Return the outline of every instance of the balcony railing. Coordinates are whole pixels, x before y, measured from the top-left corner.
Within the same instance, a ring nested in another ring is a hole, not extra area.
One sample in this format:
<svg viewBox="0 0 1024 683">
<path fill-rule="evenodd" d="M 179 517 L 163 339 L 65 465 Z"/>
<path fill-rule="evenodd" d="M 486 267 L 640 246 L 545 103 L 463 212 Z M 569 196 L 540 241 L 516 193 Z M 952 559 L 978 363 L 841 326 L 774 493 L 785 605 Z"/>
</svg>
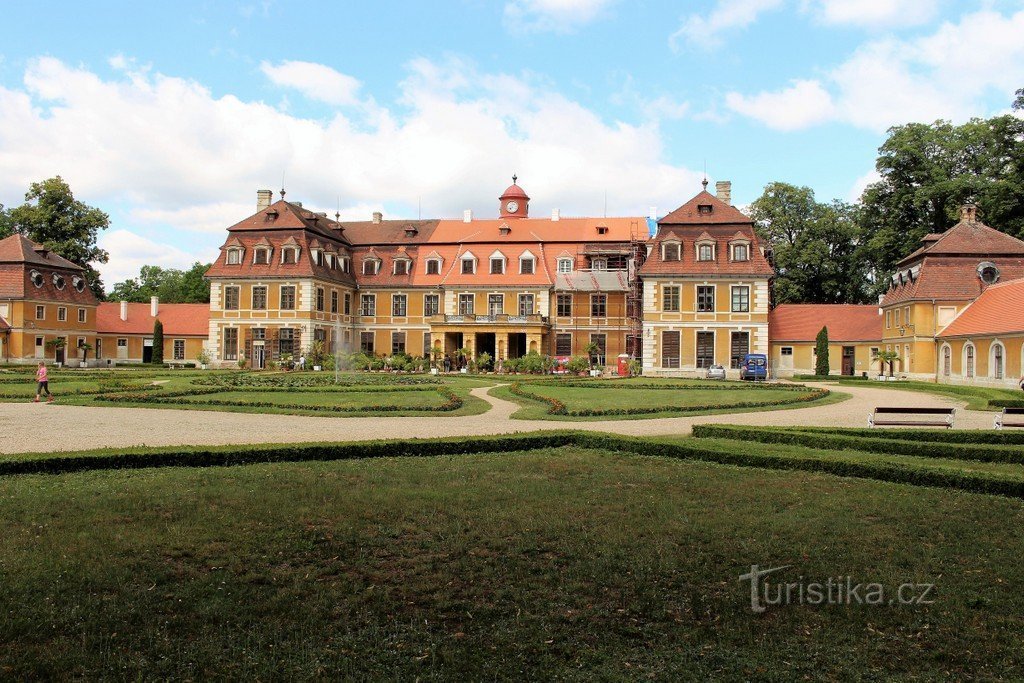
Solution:
<svg viewBox="0 0 1024 683">
<path fill-rule="evenodd" d="M 430 322 L 436 324 L 444 323 L 449 324 L 547 324 L 548 317 L 537 314 L 524 315 L 492 314 L 486 315 L 480 314 L 445 314 L 432 316 Z"/>
</svg>

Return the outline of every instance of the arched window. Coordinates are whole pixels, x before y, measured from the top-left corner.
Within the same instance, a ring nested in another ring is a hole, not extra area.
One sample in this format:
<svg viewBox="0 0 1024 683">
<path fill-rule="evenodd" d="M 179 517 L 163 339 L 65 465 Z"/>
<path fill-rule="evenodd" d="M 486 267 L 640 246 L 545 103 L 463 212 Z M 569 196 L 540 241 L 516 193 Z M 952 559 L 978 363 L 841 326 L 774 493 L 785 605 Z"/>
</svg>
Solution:
<svg viewBox="0 0 1024 683">
<path fill-rule="evenodd" d="M 951 374 L 951 349 L 948 345 L 944 345 L 942 351 L 942 374 L 948 378 Z"/>
<path fill-rule="evenodd" d="M 749 261 L 749 248 L 747 244 L 743 243 L 738 243 L 733 246 L 733 261 Z"/>
<path fill-rule="evenodd" d="M 1004 375 L 1004 348 L 1002 344 L 998 342 L 994 342 L 992 346 L 992 361 L 991 374 L 993 379 L 1003 379 Z"/>
<path fill-rule="evenodd" d="M 969 343 L 965 346 L 964 353 L 965 357 L 964 372 L 964 376 L 968 378 L 973 378 L 975 373 L 975 349 L 973 344 Z"/>
<path fill-rule="evenodd" d="M 714 245 L 709 243 L 706 243 L 698 245 L 698 261 L 714 261 Z"/>
</svg>

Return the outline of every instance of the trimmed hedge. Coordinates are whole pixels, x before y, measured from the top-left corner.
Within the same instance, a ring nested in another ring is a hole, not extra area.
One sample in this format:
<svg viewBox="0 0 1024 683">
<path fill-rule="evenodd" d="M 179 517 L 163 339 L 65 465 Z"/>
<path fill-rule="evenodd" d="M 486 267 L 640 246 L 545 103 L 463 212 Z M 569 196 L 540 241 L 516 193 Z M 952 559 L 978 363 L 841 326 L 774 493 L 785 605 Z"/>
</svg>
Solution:
<svg viewBox="0 0 1024 683">
<path fill-rule="evenodd" d="M 344 377 L 341 382 L 335 383 L 333 374 L 327 373 L 316 375 L 302 375 L 235 373 L 231 375 L 214 376 L 199 378 L 193 382 L 198 385 L 261 389 L 268 387 L 280 387 L 284 388 L 334 386 L 384 386 L 433 385 L 441 384 L 441 379 L 432 376 L 357 375 Z"/>
<path fill-rule="evenodd" d="M 931 429 L 923 428 L 914 429 L 910 428 L 892 429 L 808 427 L 803 426 L 781 427 L 759 427 L 759 429 L 769 431 L 801 432 L 805 433 L 835 435 L 915 441 L 964 444 L 1024 444 L 1024 431 L 966 430 Z"/>
<path fill-rule="evenodd" d="M 562 400 L 533 393 L 523 388 L 522 384 L 517 382 L 510 385 L 509 391 L 516 396 L 548 404 L 547 414 L 578 417 L 621 416 L 666 413 L 686 414 L 726 409 L 730 410 L 781 406 L 818 400 L 830 394 L 828 389 L 814 389 L 797 385 L 787 385 L 785 390 L 806 394 L 790 399 L 776 399 L 768 401 L 743 401 L 726 405 L 714 404 L 683 406 L 660 406 L 654 405 L 625 408 L 569 410 Z M 632 385 L 640 388 L 644 385 Z"/>
<path fill-rule="evenodd" d="M 988 402 L 989 407 L 996 408 L 1001 408 L 1005 407 L 1014 408 L 1024 408 L 1024 400 L 1020 399 L 990 399 Z"/>
<path fill-rule="evenodd" d="M 720 438 L 769 444 L 796 445 L 820 449 L 839 450 L 852 450 L 882 454 L 990 462 L 1000 462 L 1024 464 L 1024 453 L 1021 449 L 995 445 L 965 444 L 889 439 L 876 433 L 874 438 L 817 432 L 813 433 L 794 430 L 772 429 L 727 425 L 714 425 L 705 424 L 693 426 L 693 436 L 697 438 Z"/>
</svg>

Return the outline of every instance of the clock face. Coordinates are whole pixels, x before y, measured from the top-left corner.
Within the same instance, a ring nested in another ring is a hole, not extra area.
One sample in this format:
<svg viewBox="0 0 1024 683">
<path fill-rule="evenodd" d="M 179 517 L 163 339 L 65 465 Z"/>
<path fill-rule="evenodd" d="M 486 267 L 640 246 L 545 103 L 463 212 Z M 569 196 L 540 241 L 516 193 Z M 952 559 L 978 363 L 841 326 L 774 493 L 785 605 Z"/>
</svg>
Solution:
<svg viewBox="0 0 1024 683">
<path fill-rule="evenodd" d="M 509 213 L 516 213 L 519 207 L 519 203 L 513 200 L 506 203 L 506 208 Z"/>
</svg>

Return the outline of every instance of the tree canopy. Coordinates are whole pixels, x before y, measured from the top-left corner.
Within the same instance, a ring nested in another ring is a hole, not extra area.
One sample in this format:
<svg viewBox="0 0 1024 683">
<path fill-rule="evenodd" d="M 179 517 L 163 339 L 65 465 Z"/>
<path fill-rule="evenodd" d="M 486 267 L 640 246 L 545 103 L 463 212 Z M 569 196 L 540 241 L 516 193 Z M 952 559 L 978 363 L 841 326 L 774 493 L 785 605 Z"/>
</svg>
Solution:
<svg viewBox="0 0 1024 683">
<path fill-rule="evenodd" d="M 108 263 L 109 254 L 97 245 L 99 231 L 109 228 L 109 216 L 102 211 L 75 199 L 69 185 L 59 175 L 43 181 L 32 183 L 25 197 L 25 203 L 20 206 L 4 209 L 0 205 L 0 238 L 16 232 L 42 244 L 55 253 L 82 267 L 93 291 L 99 299 L 105 296 L 99 273 L 92 265 Z"/>
<path fill-rule="evenodd" d="M 196 262 L 187 270 L 167 269 L 156 266 L 143 266 L 138 277 L 129 279 L 115 284 L 110 293 L 110 299 L 134 302 L 148 302 L 152 296 L 157 296 L 163 303 L 209 303 L 210 287 L 203 277 L 210 265 Z"/>
</svg>

